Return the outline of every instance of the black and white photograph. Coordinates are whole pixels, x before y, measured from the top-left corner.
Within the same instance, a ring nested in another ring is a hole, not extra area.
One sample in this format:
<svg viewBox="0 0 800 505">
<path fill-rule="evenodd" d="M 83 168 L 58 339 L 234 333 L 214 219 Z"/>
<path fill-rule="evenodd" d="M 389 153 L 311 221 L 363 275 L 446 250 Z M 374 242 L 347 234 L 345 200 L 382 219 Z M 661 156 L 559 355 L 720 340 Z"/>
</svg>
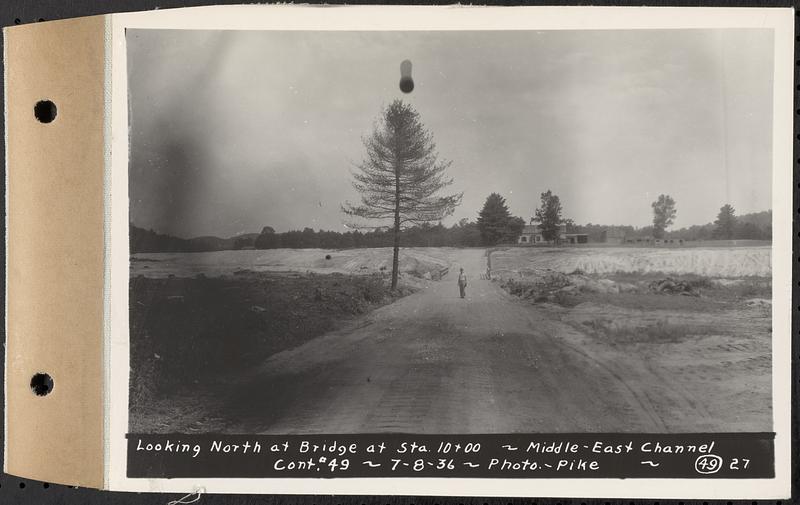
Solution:
<svg viewBox="0 0 800 505">
<path fill-rule="evenodd" d="M 773 154 L 774 31 L 755 28 L 692 29 L 357 31 L 154 29 L 127 29 L 130 374 L 128 432 L 137 434 L 304 435 L 406 434 L 432 435 L 772 433 L 773 425 Z"/>
</svg>

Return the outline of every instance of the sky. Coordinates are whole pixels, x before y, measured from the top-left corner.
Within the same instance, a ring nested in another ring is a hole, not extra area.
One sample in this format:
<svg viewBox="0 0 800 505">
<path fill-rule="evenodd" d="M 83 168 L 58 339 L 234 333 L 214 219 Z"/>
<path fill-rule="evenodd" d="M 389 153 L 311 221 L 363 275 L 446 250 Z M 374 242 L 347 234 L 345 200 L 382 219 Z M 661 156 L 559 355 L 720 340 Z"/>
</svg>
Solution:
<svg viewBox="0 0 800 505">
<path fill-rule="evenodd" d="M 346 231 L 340 204 L 360 198 L 352 186 L 351 172 L 364 155 L 362 138 L 370 133 L 383 108 L 398 98 L 412 104 L 434 137 L 440 158 L 453 161 L 447 173 L 455 180 L 449 192 L 464 192 L 463 200 L 445 226 L 462 218 L 475 219 L 487 196 L 494 191 L 505 197 L 511 213 L 528 220 L 540 203 L 540 193 L 550 190 L 561 198 L 564 215 L 577 223 L 651 225 L 651 203 L 663 192 L 676 200 L 677 216 L 673 228 L 712 222 L 723 204 L 731 203 L 739 214 L 771 209 L 773 31 L 748 29 L 685 30 L 366 32 L 127 30 L 130 137 L 129 197 L 132 224 L 183 237 L 214 235 L 224 237 L 259 231 L 266 225 L 280 231 L 306 228 Z M 400 62 L 410 59 L 415 88 L 409 95 L 399 91 Z"/>
</svg>

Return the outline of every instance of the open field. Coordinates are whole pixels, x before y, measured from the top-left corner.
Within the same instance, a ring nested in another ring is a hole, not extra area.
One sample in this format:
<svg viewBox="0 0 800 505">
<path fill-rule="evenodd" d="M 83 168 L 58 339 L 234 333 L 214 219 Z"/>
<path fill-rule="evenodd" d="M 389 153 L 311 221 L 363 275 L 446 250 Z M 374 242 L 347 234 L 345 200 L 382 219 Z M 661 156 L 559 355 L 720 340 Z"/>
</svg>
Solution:
<svg viewBox="0 0 800 505">
<path fill-rule="evenodd" d="M 519 273 L 524 274 L 526 270 L 547 269 L 565 273 L 580 271 L 590 274 L 637 273 L 690 274 L 711 277 L 771 276 L 771 247 L 762 247 L 650 248 L 619 247 L 525 248 L 520 247 L 495 250 L 491 254 L 491 269 L 497 275 L 509 276 Z"/>
<path fill-rule="evenodd" d="M 370 274 L 392 272 L 392 248 L 387 248 L 335 250 L 313 249 L 236 250 L 192 253 L 141 253 L 132 255 L 131 276 L 143 275 L 147 277 L 166 277 L 171 274 L 180 277 L 189 277 L 201 273 L 209 277 L 232 274 L 242 270 L 257 272 L 283 272 L 361 274 Z M 400 258 L 400 272 L 417 277 L 437 277 L 450 265 L 448 248 L 403 248 Z"/>
<path fill-rule="evenodd" d="M 640 248 L 636 247 L 520 247 L 495 249 L 491 253 L 491 267 L 494 274 L 504 276 L 519 274 L 524 275 L 527 270 L 547 269 L 568 273 L 578 270 L 588 274 L 639 273 L 688 274 L 715 277 L 771 276 L 771 248 L 767 246 L 749 247 Z M 279 272 L 370 274 L 391 271 L 392 248 L 338 250 L 300 249 L 241 250 L 191 253 L 141 253 L 132 255 L 131 275 L 151 277 L 190 277 L 201 273 L 207 276 L 232 274 L 240 270 Z M 400 271 L 415 276 L 436 275 L 452 265 L 459 249 L 430 247 L 432 248 L 401 248 Z"/>
<path fill-rule="evenodd" d="M 485 249 L 403 249 L 404 281 L 416 280 L 415 290 L 399 298 L 384 291 L 391 250 L 322 251 L 318 250 L 228 251 L 225 265 L 199 261 L 197 255 L 138 255 L 131 272 L 132 337 L 172 339 L 176 351 L 193 349 L 198 337 L 239 366 L 238 372 L 218 376 L 199 387 L 187 379 L 175 394 L 145 392 L 131 410 L 132 432 L 309 433 L 405 432 L 423 433 L 771 431 L 771 283 L 768 248 L 693 249 L 694 255 L 680 249 L 513 249 L 491 252 L 492 280 L 485 278 L 488 255 Z M 166 365 L 163 357 L 146 344 L 134 355 L 133 370 Z M 455 282 L 457 269 L 464 268 L 469 279 L 466 300 L 459 297 Z M 440 281 L 420 278 L 444 266 L 450 269 Z M 350 274 L 318 274 L 339 269 Z"/>
</svg>

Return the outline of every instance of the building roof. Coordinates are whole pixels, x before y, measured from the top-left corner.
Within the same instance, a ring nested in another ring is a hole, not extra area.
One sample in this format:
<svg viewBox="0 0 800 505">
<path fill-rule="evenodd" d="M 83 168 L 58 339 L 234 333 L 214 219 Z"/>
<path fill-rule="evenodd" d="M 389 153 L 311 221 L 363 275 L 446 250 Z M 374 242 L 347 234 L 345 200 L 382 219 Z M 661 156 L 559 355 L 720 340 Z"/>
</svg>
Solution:
<svg viewBox="0 0 800 505">
<path fill-rule="evenodd" d="M 541 233 L 540 225 L 535 224 L 524 225 L 523 229 L 522 234 L 532 234 Z M 562 232 L 566 232 L 566 224 L 562 222 L 559 226 L 559 230 Z"/>
</svg>

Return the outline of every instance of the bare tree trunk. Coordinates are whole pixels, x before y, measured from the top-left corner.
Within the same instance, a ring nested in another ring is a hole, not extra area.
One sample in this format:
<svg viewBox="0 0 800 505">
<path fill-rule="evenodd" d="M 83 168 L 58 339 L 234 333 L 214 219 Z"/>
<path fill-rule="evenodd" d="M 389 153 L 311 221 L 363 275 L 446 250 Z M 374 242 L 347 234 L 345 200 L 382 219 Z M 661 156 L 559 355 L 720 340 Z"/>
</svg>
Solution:
<svg viewBox="0 0 800 505">
<path fill-rule="evenodd" d="M 395 204 L 394 227 L 394 236 L 393 257 L 392 276 L 391 289 L 394 290 L 397 288 L 399 268 L 399 256 L 400 234 L 400 186 L 399 167 L 395 167 Z"/>
</svg>

